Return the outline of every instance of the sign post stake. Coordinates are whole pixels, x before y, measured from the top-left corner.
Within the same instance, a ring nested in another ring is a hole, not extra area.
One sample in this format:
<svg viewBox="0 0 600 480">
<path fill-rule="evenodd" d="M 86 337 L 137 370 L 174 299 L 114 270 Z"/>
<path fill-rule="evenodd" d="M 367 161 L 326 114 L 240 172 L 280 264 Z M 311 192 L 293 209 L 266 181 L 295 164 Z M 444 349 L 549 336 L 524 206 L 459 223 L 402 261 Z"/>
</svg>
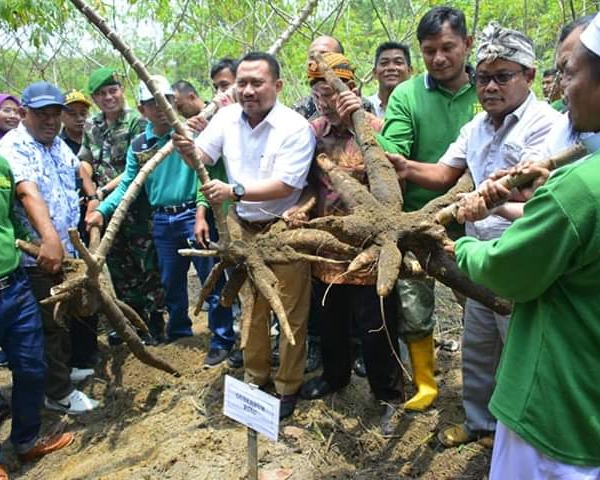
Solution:
<svg viewBox="0 0 600 480">
<path fill-rule="evenodd" d="M 280 400 L 262 391 L 255 385 L 242 382 L 227 374 L 225 380 L 223 414 L 247 427 L 247 451 L 248 480 L 258 480 L 258 437 L 259 433 L 276 442 L 278 440 L 279 424 Z"/>
<path fill-rule="evenodd" d="M 248 476 L 249 480 L 258 480 L 258 458 L 257 433 L 253 428 L 247 427 L 248 435 Z"/>
</svg>

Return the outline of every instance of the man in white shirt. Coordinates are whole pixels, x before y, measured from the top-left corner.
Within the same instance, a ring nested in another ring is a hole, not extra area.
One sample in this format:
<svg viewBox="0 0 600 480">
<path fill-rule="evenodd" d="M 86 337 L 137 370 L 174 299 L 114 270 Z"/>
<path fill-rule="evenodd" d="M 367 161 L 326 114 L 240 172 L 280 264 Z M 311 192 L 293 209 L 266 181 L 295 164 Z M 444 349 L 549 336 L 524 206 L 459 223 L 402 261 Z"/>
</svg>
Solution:
<svg viewBox="0 0 600 480">
<path fill-rule="evenodd" d="M 236 202 L 236 211 L 251 236 L 266 229 L 289 208 L 296 204 L 305 185 L 313 154 L 315 141 L 306 119 L 276 101 L 284 83 L 279 77 L 279 64 L 272 55 L 253 51 L 241 59 L 236 71 L 236 96 L 239 103 L 225 107 L 218 112 L 195 142 L 178 135 L 173 136 L 175 144 L 187 159 L 196 147 L 202 162 L 211 165 L 221 157 L 225 163 L 229 183 L 213 179 L 201 188 L 208 199 L 217 204 L 229 199 Z M 270 266 L 278 279 L 283 304 L 297 344 L 293 347 L 282 334 L 280 338 L 280 364 L 275 379 L 275 388 L 281 399 L 280 418 L 293 414 L 303 376 L 306 351 L 305 343 L 310 294 L 310 267 L 304 263 Z M 264 297 L 257 295 L 252 314 L 253 319 L 244 355 L 246 381 L 262 386 L 268 385 L 270 373 L 269 305 Z"/>
<path fill-rule="evenodd" d="M 477 50 L 477 66 L 475 77 L 478 97 L 484 110 L 462 128 L 458 138 L 435 165 L 406 160 L 398 156 L 390 155 L 399 176 L 425 188 L 441 190 L 454 184 L 468 167 L 477 186 L 496 170 L 512 166 L 534 154 L 543 143 L 553 124 L 560 119 L 560 114 L 543 101 L 537 100 L 530 88 L 535 76 L 535 56 L 531 40 L 519 32 L 503 28 L 492 22 L 482 33 L 482 39 Z M 455 446 L 479 439 L 482 444 L 491 446 L 496 423 L 487 406 L 495 385 L 494 377 L 508 326 L 508 316 L 502 316 L 469 298 L 465 306 L 463 341 L 463 403 L 466 419 L 464 424 L 453 426 L 441 431 L 437 438 L 446 446 Z M 467 223 L 466 234 L 482 240 L 498 238 L 510 224 L 515 212 L 521 210 L 521 204 L 508 202 L 482 221 Z"/>
</svg>

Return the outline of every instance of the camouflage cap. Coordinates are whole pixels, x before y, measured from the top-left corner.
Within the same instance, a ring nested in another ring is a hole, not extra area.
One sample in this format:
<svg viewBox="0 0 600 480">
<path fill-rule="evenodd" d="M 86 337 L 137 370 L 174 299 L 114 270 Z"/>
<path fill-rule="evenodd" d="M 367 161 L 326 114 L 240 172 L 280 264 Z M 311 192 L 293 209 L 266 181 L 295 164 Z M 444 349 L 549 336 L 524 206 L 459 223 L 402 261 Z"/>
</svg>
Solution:
<svg viewBox="0 0 600 480">
<path fill-rule="evenodd" d="M 89 78 L 88 86 L 88 90 L 91 95 L 93 95 L 101 88 L 108 85 L 113 85 L 117 84 L 120 85 L 119 79 L 115 69 L 110 67 L 104 67 L 96 70 L 92 72 Z"/>
<path fill-rule="evenodd" d="M 65 105 L 67 106 L 73 103 L 78 103 L 76 102 L 82 103 L 89 107 L 92 107 L 92 102 L 86 98 L 84 94 L 80 91 L 74 89 L 69 91 L 65 95 Z"/>
</svg>

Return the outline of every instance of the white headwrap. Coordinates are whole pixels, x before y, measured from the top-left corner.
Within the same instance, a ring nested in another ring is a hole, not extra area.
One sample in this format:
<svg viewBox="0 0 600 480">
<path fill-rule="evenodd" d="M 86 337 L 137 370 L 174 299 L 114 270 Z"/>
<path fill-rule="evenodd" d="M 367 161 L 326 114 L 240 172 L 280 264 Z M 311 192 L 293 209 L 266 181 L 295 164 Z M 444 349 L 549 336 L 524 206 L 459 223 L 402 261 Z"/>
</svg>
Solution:
<svg viewBox="0 0 600 480">
<path fill-rule="evenodd" d="M 517 63 L 527 68 L 533 68 L 535 63 L 535 54 L 532 41 L 521 32 L 501 27 L 497 22 L 490 22 L 483 30 L 480 37 L 476 55 L 477 64 L 484 62 L 492 62 L 497 59 L 502 59 Z"/>
<path fill-rule="evenodd" d="M 600 56 L 600 14 L 597 14 L 581 35 L 580 39 L 584 46 L 594 53 L 595 55 Z"/>
</svg>

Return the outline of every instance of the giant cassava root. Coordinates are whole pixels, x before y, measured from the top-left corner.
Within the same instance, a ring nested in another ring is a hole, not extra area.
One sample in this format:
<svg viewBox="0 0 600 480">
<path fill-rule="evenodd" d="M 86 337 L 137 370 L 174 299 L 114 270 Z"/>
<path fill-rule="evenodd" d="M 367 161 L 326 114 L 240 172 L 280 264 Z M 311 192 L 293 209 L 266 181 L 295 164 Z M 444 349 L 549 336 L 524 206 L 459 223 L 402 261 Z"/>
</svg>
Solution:
<svg viewBox="0 0 600 480">
<path fill-rule="evenodd" d="M 55 304 L 54 311 L 55 317 L 59 323 L 69 314 L 75 317 L 84 317 L 99 313 L 103 313 L 111 325 L 134 355 L 138 359 L 144 363 L 174 375 L 179 375 L 176 369 L 168 363 L 146 349 L 131 323 L 143 332 L 147 333 L 146 325 L 134 310 L 116 298 L 109 272 L 106 265 L 101 265 L 95 258 L 93 249 L 96 248 L 97 242 L 92 241 L 89 250 L 82 243 L 76 229 L 69 229 L 69 237 L 82 259 L 65 257 L 62 264 L 62 272 L 65 279 L 61 284 L 52 288 L 51 296 L 41 302 L 45 304 Z M 39 253 L 39 246 L 17 239 L 17 246 L 30 255 L 37 257 Z"/>
</svg>

